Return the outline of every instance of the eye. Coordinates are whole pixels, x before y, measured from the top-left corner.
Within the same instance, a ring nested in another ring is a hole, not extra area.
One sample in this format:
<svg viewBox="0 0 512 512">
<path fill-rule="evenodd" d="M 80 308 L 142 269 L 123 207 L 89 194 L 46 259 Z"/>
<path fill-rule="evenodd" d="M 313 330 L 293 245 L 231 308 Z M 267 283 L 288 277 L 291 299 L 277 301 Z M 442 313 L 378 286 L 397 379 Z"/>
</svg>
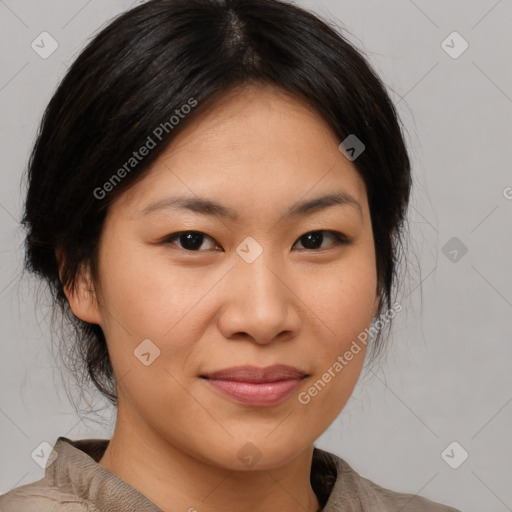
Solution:
<svg viewBox="0 0 512 512">
<path fill-rule="evenodd" d="M 163 242 L 167 244 L 178 245 L 179 248 L 189 251 L 202 252 L 208 248 L 201 250 L 200 249 L 206 239 L 214 243 L 209 249 L 217 247 L 213 238 L 199 231 L 183 231 L 172 234 L 165 238 Z M 346 236 L 339 232 L 326 230 L 319 230 L 306 233 L 300 237 L 294 245 L 301 241 L 305 250 L 315 250 L 327 247 L 321 247 L 326 238 L 324 233 L 326 233 L 327 237 L 334 241 L 334 246 L 341 245 L 347 245 L 351 242 Z"/>
<path fill-rule="evenodd" d="M 184 231 L 182 232 L 178 232 L 168 236 L 163 242 L 173 244 L 177 239 L 182 246 L 178 247 L 188 251 L 197 251 L 202 245 L 204 240 L 208 239 L 212 241 L 214 239 L 201 232 L 197 231 Z"/>
<path fill-rule="evenodd" d="M 314 250 L 319 249 L 318 244 L 321 246 L 325 239 L 324 233 L 327 233 L 327 237 L 333 239 L 335 246 L 340 245 L 347 245 L 351 242 L 346 236 L 339 232 L 335 231 L 321 230 L 306 233 L 297 240 L 302 243 L 305 249 Z"/>
</svg>

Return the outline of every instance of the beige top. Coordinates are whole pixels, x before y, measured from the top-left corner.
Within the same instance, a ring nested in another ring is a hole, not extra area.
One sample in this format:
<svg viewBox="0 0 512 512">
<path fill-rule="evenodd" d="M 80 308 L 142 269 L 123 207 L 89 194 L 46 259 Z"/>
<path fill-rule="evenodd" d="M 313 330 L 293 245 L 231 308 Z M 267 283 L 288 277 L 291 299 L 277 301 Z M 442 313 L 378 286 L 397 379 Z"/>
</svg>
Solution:
<svg viewBox="0 0 512 512">
<path fill-rule="evenodd" d="M 74 441 L 60 436 L 54 446 L 57 456 L 46 469 L 44 479 L 15 488 L 0 497 L 0 512 L 163 512 L 159 508 L 137 490 L 115 474 L 98 464 L 109 442 L 105 439 L 91 439 Z M 335 455 L 314 447 L 311 475 L 311 484 L 322 506 L 322 512 L 460 512 L 453 508 L 441 505 L 416 495 L 399 493 L 387 490 L 358 475 L 345 461 Z"/>
</svg>

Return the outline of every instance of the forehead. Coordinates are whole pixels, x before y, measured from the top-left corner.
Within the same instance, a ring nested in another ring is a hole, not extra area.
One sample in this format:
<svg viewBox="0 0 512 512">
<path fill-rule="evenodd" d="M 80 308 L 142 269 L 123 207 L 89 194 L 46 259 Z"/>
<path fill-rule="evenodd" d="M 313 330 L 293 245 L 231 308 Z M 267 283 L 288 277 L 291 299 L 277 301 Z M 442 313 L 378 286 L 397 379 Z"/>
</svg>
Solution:
<svg viewBox="0 0 512 512">
<path fill-rule="evenodd" d="M 149 199 L 155 200 L 162 199 L 171 192 L 185 192 L 193 196 L 226 198 L 241 208 L 252 208 L 254 213 L 277 202 L 289 203 L 292 198 L 298 199 L 308 194 L 317 195 L 335 187 L 353 196 L 363 204 L 366 199 L 364 183 L 353 165 L 338 149 L 340 142 L 323 118 L 303 101 L 271 86 L 246 86 L 229 92 L 220 98 L 207 110 L 194 119 L 171 143 L 153 164 L 143 179 L 122 195 L 116 206 L 129 208 L 133 213 L 139 212 L 147 206 Z"/>
</svg>

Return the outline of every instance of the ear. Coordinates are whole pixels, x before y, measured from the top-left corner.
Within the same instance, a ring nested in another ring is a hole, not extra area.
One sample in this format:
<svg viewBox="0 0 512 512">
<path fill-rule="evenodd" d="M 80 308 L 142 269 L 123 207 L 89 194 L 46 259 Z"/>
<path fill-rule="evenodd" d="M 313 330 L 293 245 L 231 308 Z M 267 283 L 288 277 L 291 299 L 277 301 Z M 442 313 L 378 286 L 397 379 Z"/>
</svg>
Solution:
<svg viewBox="0 0 512 512">
<path fill-rule="evenodd" d="M 89 267 L 84 266 L 77 277 L 76 290 L 72 291 L 68 286 L 63 286 L 64 292 L 68 300 L 71 309 L 75 316 L 86 322 L 101 325 L 101 316 L 94 286 Z M 56 250 L 56 257 L 59 264 L 59 274 L 62 283 L 62 270 L 64 261 L 64 257 L 61 250 Z"/>
</svg>

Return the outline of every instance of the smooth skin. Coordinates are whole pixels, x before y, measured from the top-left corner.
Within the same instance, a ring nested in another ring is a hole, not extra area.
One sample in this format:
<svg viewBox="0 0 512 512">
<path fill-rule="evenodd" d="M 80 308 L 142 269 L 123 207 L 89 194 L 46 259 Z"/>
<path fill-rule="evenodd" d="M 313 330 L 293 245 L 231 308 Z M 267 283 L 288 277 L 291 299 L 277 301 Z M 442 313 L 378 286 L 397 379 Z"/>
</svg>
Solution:
<svg viewBox="0 0 512 512">
<path fill-rule="evenodd" d="M 154 164 L 143 179 L 121 195 L 108 211 L 99 246 L 99 282 L 92 283 L 86 270 L 75 293 L 65 290 L 74 314 L 85 321 L 99 324 L 105 334 L 117 382 L 119 402 L 115 430 L 100 464 L 128 482 L 164 511 L 219 512 L 316 511 L 321 507 L 309 482 L 314 442 L 336 418 L 353 392 L 364 361 L 365 347 L 306 405 L 298 401 L 298 394 L 312 386 L 369 324 L 378 311 L 375 250 L 365 185 L 350 161 L 338 150 L 339 141 L 322 118 L 301 101 L 271 86 L 252 85 L 232 90 L 184 129 Z M 199 375 L 238 365 L 266 366 L 281 363 L 298 367 L 308 374 L 296 391 L 282 403 L 267 407 L 244 406 L 218 393 Z M 150 205 L 177 194 L 210 199 L 236 211 L 239 220 L 177 208 L 159 208 L 143 213 Z M 349 194 L 361 205 L 339 204 L 284 219 L 283 214 L 298 202 L 337 192 Z M 146 366 L 133 353 L 145 338 L 159 348 L 161 354 Z M 264 252 L 250 264 L 235 250 L 251 236 Z M 237 455 L 248 442 L 256 447 L 261 457 L 254 466 L 245 465 Z M 191 230 L 205 234 L 194 244 L 174 233 Z M 342 233 L 351 243 L 338 243 L 331 231 Z M 319 231 L 324 235 L 311 240 L 303 235 Z"/>
</svg>

